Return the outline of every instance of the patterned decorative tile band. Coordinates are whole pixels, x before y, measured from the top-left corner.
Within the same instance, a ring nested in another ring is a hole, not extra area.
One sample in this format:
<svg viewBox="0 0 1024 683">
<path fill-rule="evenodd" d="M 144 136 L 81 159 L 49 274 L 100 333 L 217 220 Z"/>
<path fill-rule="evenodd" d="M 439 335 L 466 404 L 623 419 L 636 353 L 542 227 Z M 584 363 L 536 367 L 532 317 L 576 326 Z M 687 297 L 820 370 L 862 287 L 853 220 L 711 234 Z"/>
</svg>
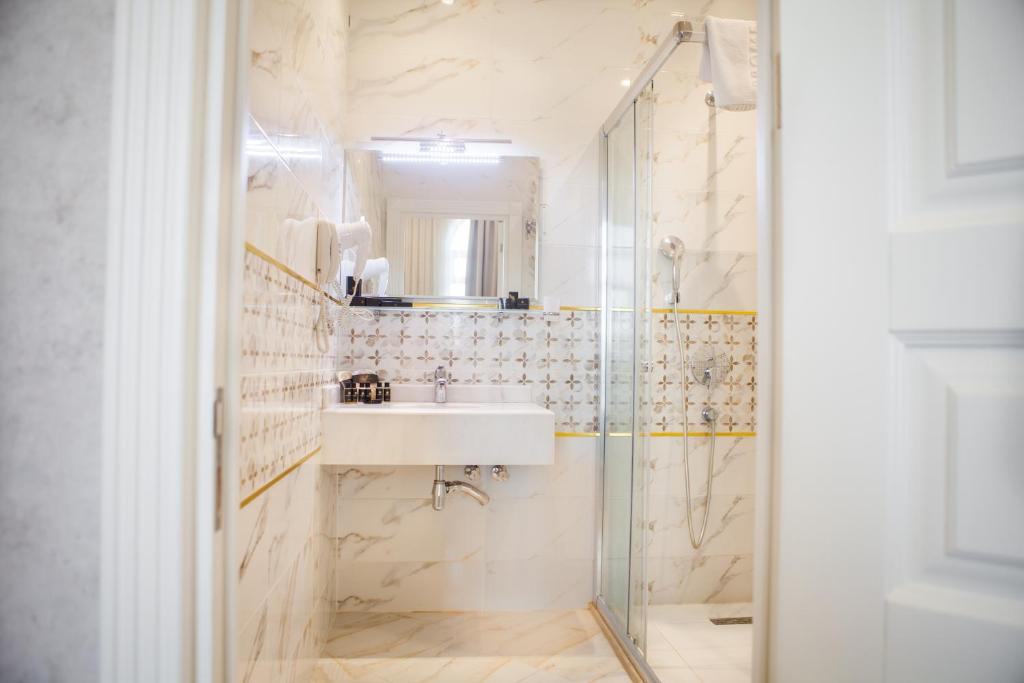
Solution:
<svg viewBox="0 0 1024 683">
<path fill-rule="evenodd" d="M 382 311 L 371 321 L 353 321 L 348 330 L 342 330 L 339 351 L 339 365 L 345 369 L 373 369 L 384 373 L 394 383 L 425 383 L 436 367 L 442 364 L 449 369 L 453 383 L 486 384 L 523 384 L 531 386 L 533 400 L 556 414 L 556 432 L 598 432 L 599 330 L 599 311 L 563 311 L 558 313 L 479 311 L 445 311 L 407 309 L 402 311 Z"/>
<path fill-rule="evenodd" d="M 687 411 L 691 431 L 706 429 L 700 418 L 700 411 L 707 405 L 719 411 L 718 432 L 756 432 L 756 391 L 757 315 L 689 314 L 679 317 L 679 330 L 683 337 L 683 346 L 688 357 L 705 346 L 726 355 L 730 369 L 722 382 L 708 395 L 704 387 L 698 383 L 690 372 L 682 373 L 677 341 L 671 313 L 658 313 L 653 318 L 653 339 L 650 417 L 652 431 L 667 432 L 684 431 L 681 375 L 685 375 L 688 393 Z"/>
<path fill-rule="evenodd" d="M 439 364 L 449 368 L 453 382 L 527 384 L 533 388 L 533 400 L 556 413 L 556 431 L 568 433 L 598 432 L 599 372 L 599 311 L 563 311 L 558 314 L 482 311 L 443 311 L 415 309 L 400 311 L 381 311 L 373 321 L 353 321 L 339 342 L 339 366 L 348 369 L 373 369 L 384 373 L 393 382 L 425 383 Z M 724 381 L 708 396 L 688 373 L 690 431 L 701 431 L 700 410 L 707 404 L 719 410 L 719 433 L 751 433 L 756 431 L 756 316 L 720 313 L 700 314 L 680 314 L 680 331 L 688 353 L 706 344 L 727 356 L 732 367 Z M 671 313 L 654 313 L 649 399 L 644 399 L 652 432 L 683 432 L 680 362 Z M 631 387 L 632 365 L 619 373 L 610 367 L 610 376 Z M 614 381 L 609 392 L 609 416 L 615 416 L 614 401 L 627 395 L 614 390 Z M 610 431 L 629 431 L 630 424 L 609 422 Z M 632 325 L 632 313 L 625 311 L 615 324 Z"/>
<path fill-rule="evenodd" d="M 253 252 L 245 251 L 243 285 L 240 473 L 240 499 L 246 498 L 320 446 L 321 385 L 334 379 L 332 348 L 325 354 L 317 351 L 312 332 L 318 306 L 318 293 L 306 284 Z"/>
<path fill-rule="evenodd" d="M 756 431 L 756 385 L 757 315 L 718 313 L 679 313 L 678 324 L 687 360 L 705 347 L 725 356 L 730 369 L 721 383 L 708 393 L 689 371 L 683 372 L 671 311 L 651 314 L 651 352 L 647 388 L 640 396 L 645 432 L 663 435 L 687 431 L 683 416 L 682 381 L 686 382 L 688 397 L 687 411 L 690 433 L 706 431 L 707 427 L 701 420 L 701 411 L 706 406 L 716 409 L 719 415 L 716 431 L 721 434 L 748 435 Z M 620 345 L 610 354 L 608 404 L 607 413 L 610 433 L 628 433 L 632 430 L 633 336 L 633 312 L 613 312 L 609 345 Z"/>
</svg>

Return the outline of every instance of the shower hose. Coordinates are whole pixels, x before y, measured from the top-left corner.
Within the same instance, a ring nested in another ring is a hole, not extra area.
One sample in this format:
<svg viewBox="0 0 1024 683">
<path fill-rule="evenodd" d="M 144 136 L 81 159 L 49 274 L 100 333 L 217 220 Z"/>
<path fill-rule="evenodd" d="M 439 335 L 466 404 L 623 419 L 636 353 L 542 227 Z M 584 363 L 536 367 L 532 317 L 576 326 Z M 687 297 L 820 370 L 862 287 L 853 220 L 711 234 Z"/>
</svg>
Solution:
<svg viewBox="0 0 1024 683">
<path fill-rule="evenodd" d="M 693 548 L 699 548 L 702 544 L 709 519 L 715 448 L 716 419 L 712 416 L 708 421 L 710 428 L 710 450 L 708 458 L 705 508 L 699 534 L 695 535 L 692 517 L 692 506 L 688 441 L 689 437 L 687 370 L 685 361 L 684 350 L 678 319 L 678 294 L 674 294 L 673 318 L 677 344 L 681 366 L 681 373 L 684 423 L 683 446 L 686 502 L 687 512 L 686 516 L 690 542 Z M 707 387 L 710 393 L 710 382 Z"/>
</svg>

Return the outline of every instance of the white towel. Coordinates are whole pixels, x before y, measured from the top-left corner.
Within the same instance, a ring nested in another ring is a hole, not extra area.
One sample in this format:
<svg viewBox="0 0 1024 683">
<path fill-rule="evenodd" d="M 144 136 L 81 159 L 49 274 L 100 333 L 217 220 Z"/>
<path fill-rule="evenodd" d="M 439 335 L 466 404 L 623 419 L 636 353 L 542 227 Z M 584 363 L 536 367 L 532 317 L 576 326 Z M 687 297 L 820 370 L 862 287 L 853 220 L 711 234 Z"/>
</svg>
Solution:
<svg viewBox="0 0 1024 683">
<path fill-rule="evenodd" d="M 707 17 L 705 23 L 706 37 L 700 69 L 700 79 L 712 83 L 716 107 L 732 111 L 752 110 L 756 106 L 757 86 L 757 33 L 756 22 L 750 21 Z"/>
</svg>

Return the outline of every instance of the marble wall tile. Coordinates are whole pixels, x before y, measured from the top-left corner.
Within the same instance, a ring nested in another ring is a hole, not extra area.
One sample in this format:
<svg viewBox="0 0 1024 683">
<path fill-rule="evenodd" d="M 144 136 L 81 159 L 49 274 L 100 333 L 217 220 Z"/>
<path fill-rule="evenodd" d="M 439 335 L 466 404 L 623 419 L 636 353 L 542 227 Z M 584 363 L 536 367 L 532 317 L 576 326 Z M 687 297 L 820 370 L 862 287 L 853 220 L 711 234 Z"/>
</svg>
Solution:
<svg viewBox="0 0 1024 683">
<path fill-rule="evenodd" d="M 305 277 L 310 279 L 314 274 L 317 209 L 311 199 L 262 131 L 250 124 L 246 142 L 247 158 L 246 223 L 246 238 L 247 242 L 291 267 Z M 311 238 L 314 252 L 297 249 L 297 243 L 300 239 L 309 246 Z"/>
<path fill-rule="evenodd" d="M 711 511 L 707 529 L 700 551 L 704 555 L 749 554 L 753 541 L 753 497 L 749 495 L 734 495 L 714 493 L 711 497 Z M 686 496 L 651 495 L 648 501 L 650 515 L 646 540 L 648 557 L 683 557 L 698 554 L 690 543 L 686 524 Z M 704 515 L 706 496 L 694 496 L 692 502 L 694 530 L 699 533 L 699 523 Z"/>
<path fill-rule="evenodd" d="M 422 495 L 430 489 L 421 487 L 417 498 L 405 499 L 343 499 L 338 507 L 341 521 L 338 532 L 336 550 L 339 561 L 385 562 L 422 561 L 466 561 L 483 555 L 485 522 L 489 515 L 472 500 L 461 496 L 454 496 L 446 501 L 446 513 L 439 514 L 432 509 L 430 498 Z M 429 487 L 432 477 L 422 481 Z"/>
<path fill-rule="evenodd" d="M 713 489 L 715 494 L 752 496 L 755 490 L 754 471 L 756 438 L 720 436 L 716 438 L 713 473 Z M 681 455 L 683 446 L 681 437 L 656 437 L 651 439 L 647 458 L 648 492 L 649 496 L 685 496 L 684 472 Z M 706 494 L 706 472 L 710 441 L 709 437 L 691 437 L 689 441 L 692 492 L 699 497 Z"/>
<path fill-rule="evenodd" d="M 343 209 L 342 126 L 347 103 L 344 89 L 348 2 L 329 0 L 254 0 L 250 5 L 249 119 L 245 148 L 247 168 L 246 237 L 243 283 L 240 481 L 240 498 L 257 495 L 241 509 L 237 556 L 238 565 L 239 681 L 308 681 L 324 644 L 334 606 L 335 478 L 322 472 L 316 455 L 259 494 L 261 488 L 315 451 L 320 445 L 321 385 L 332 380 L 337 354 L 333 338 L 325 353 L 317 349 L 313 330 L 323 295 L 287 270 L 309 281 L 315 278 L 316 223 L 320 220 L 341 221 Z"/>
<path fill-rule="evenodd" d="M 584 608 L 594 597 L 594 560 L 539 557 L 518 561 L 487 561 L 486 593 L 484 599 L 484 609 L 516 611 L 523 610 L 576 609 Z"/>
<path fill-rule="evenodd" d="M 326 631 L 318 633 L 318 626 L 323 627 L 323 605 L 318 606 L 315 582 L 315 541 L 309 539 L 248 621 L 240 628 L 238 650 L 238 680 L 247 683 L 255 681 L 279 682 L 284 681 L 297 683 L 308 680 L 326 641 Z"/>
<path fill-rule="evenodd" d="M 457 562 L 418 561 L 414 562 L 357 562 L 339 561 L 336 597 L 336 606 L 339 611 L 370 611 L 397 612 L 435 610 L 469 611 L 482 609 L 484 594 L 485 562 L 480 560 Z"/>
<path fill-rule="evenodd" d="M 594 539 L 596 520 L 596 438 L 556 439 L 555 463 L 549 467 L 512 467 L 510 480 L 498 482 L 487 477 L 487 463 L 481 463 L 485 476 L 476 483 L 491 495 L 491 503 L 483 508 L 465 496 L 449 496 L 444 512 L 433 511 L 429 497 L 434 469 L 427 467 L 406 468 L 334 467 L 339 498 L 336 547 L 338 559 L 336 597 L 339 611 L 464 610 L 515 610 L 584 607 L 592 596 Z M 458 468 L 449 468 L 448 477 L 462 477 Z"/>
<path fill-rule="evenodd" d="M 308 538 L 317 534 L 317 519 L 313 510 L 316 500 L 304 494 L 315 486 L 316 466 L 315 460 L 295 470 L 279 483 L 240 511 L 238 519 L 238 547 L 236 553 L 238 560 L 238 578 L 237 599 L 240 606 L 239 623 L 245 624 L 263 600 L 291 566 Z"/>
<path fill-rule="evenodd" d="M 751 554 L 737 555 L 697 555 L 685 557 L 652 558 L 648 561 L 647 568 L 650 604 L 668 604 L 714 602 L 750 602 L 752 593 L 753 558 Z"/>
</svg>

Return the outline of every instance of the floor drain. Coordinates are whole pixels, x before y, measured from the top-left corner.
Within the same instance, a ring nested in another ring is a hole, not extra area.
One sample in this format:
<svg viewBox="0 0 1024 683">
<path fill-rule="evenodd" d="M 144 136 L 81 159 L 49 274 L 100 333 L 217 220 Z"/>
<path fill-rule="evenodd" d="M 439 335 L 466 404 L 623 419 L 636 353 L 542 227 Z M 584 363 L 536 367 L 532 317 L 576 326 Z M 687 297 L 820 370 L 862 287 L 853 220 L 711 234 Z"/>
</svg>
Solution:
<svg viewBox="0 0 1024 683">
<path fill-rule="evenodd" d="M 715 625 L 727 625 L 748 624 L 752 624 L 752 617 L 727 617 L 723 618 L 710 618 L 710 621 Z"/>
</svg>

